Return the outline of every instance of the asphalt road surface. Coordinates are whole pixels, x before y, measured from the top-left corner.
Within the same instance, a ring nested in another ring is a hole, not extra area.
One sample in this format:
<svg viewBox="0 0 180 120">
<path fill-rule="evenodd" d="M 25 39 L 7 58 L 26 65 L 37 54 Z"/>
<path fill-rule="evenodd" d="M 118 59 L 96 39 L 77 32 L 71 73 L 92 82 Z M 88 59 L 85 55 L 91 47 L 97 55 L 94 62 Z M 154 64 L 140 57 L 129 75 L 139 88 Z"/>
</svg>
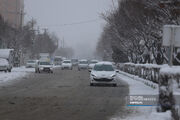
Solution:
<svg viewBox="0 0 180 120">
<path fill-rule="evenodd" d="M 128 86 L 125 82 L 119 81 L 117 87 L 105 86 L 101 86 L 89 87 L 89 73 L 87 70 L 83 71 L 73 70 L 64 70 L 56 69 L 53 74 L 44 73 L 40 74 L 31 73 L 30 75 L 23 78 L 21 80 L 17 80 L 12 83 L 9 83 L 5 85 L 0 85 L 0 120 L 108 120 L 117 113 L 121 116 L 125 116 L 129 113 L 125 108 L 125 96 L 128 95 L 128 90 L 129 92 Z"/>
</svg>

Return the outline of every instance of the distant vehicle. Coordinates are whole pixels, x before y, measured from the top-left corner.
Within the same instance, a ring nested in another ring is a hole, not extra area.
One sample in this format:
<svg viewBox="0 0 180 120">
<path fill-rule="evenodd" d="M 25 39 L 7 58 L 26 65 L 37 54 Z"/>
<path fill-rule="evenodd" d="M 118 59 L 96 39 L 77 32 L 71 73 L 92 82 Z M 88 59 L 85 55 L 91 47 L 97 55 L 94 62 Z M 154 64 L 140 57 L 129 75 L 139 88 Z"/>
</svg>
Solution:
<svg viewBox="0 0 180 120">
<path fill-rule="evenodd" d="M 94 68 L 95 64 L 99 62 L 98 60 L 91 60 L 89 64 L 88 69 L 90 69 L 90 70 Z"/>
<path fill-rule="evenodd" d="M 37 63 L 35 68 L 35 72 L 38 73 L 44 72 L 53 73 L 53 64 L 52 64 L 48 61 L 38 61 L 38 63 Z"/>
<path fill-rule="evenodd" d="M 14 49 L 0 49 L 0 58 L 6 59 L 8 62 L 9 66 L 10 66 L 8 71 L 11 71 L 12 67 L 13 69 L 14 61 Z"/>
<path fill-rule="evenodd" d="M 110 62 L 100 62 L 96 64 L 95 65 L 90 74 L 90 86 L 92 86 L 96 84 L 109 84 L 114 86 L 118 86 L 117 85 L 116 75 L 118 71 L 117 71 L 113 68 L 113 64 Z"/>
<path fill-rule="evenodd" d="M 71 59 L 72 64 L 73 66 L 77 66 L 78 64 L 78 59 Z"/>
<path fill-rule="evenodd" d="M 37 60 L 28 60 L 26 64 L 26 68 L 35 68 Z"/>
<path fill-rule="evenodd" d="M 50 54 L 48 53 L 41 53 L 39 54 L 40 58 L 39 60 L 44 61 L 50 61 Z"/>
<path fill-rule="evenodd" d="M 67 69 L 71 69 L 72 70 L 73 69 L 72 65 L 71 60 L 64 60 L 62 63 L 61 68 L 62 70 Z"/>
<path fill-rule="evenodd" d="M 0 71 L 1 71 L 8 72 L 6 71 L 11 72 L 12 67 L 6 59 L 0 58 Z"/>
<path fill-rule="evenodd" d="M 55 66 L 60 65 L 61 65 L 63 60 L 64 59 L 60 56 L 55 56 L 54 59 L 54 65 L 57 65 Z"/>
<path fill-rule="evenodd" d="M 80 60 L 78 66 L 78 67 L 79 72 L 81 69 L 88 69 L 88 60 L 84 59 L 82 60 Z"/>
</svg>

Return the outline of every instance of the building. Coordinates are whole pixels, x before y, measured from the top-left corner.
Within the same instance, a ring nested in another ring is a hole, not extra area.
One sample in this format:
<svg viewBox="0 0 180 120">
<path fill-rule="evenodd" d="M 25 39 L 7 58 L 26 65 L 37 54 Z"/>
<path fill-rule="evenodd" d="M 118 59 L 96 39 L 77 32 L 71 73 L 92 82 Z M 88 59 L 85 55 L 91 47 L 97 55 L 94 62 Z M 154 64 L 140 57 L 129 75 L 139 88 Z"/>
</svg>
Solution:
<svg viewBox="0 0 180 120">
<path fill-rule="evenodd" d="M 6 21 L 11 25 L 16 28 L 18 28 L 22 26 L 24 21 L 24 0 L 0 0 L 0 14 L 4 19 Z"/>
</svg>

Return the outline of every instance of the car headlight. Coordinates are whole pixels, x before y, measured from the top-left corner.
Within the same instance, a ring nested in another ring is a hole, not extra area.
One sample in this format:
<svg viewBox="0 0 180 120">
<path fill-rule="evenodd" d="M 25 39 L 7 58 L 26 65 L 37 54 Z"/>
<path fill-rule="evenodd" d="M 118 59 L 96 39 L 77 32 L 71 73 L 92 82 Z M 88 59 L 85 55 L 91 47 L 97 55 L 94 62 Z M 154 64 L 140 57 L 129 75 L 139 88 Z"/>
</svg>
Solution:
<svg viewBox="0 0 180 120">
<path fill-rule="evenodd" d="M 116 74 L 114 74 L 110 77 L 115 78 L 116 76 Z"/>
<path fill-rule="evenodd" d="M 93 74 L 92 74 L 91 75 L 93 78 L 97 76 Z"/>
</svg>

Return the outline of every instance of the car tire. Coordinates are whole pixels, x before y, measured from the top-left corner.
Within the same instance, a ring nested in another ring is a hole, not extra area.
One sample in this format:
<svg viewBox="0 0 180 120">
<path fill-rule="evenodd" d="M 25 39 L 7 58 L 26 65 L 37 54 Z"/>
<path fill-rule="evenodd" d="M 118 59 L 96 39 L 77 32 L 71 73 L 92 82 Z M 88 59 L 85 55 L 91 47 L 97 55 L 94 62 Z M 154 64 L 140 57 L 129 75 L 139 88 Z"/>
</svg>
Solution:
<svg viewBox="0 0 180 120">
<path fill-rule="evenodd" d="M 94 86 L 94 84 L 92 83 L 90 83 L 90 86 Z"/>
<path fill-rule="evenodd" d="M 9 69 L 8 72 L 11 72 L 11 69 Z"/>
<path fill-rule="evenodd" d="M 117 87 L 117 84 L 113 84 L 113 87 Z"/>
<path fill-rule="evenodd" d="M 3 71 L 6 73 L 7 73 L 8 70 Z"/>
</svg>

